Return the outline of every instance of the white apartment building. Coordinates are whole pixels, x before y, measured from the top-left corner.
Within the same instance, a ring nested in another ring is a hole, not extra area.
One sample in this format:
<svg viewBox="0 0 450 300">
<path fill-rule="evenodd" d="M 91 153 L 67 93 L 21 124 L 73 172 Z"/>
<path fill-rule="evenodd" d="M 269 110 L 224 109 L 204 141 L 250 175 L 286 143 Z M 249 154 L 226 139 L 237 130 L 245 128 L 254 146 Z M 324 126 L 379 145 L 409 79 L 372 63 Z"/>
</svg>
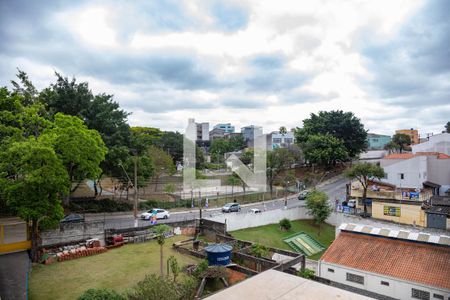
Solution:
<svg viewBox="0 0 450 300">
<path fill-rule="evenodd" d="M 439 191 L 436 190 L 436 194 L 443 195 L 450 189 L 450 156 L 446 154 L 434 152 L 417 152 L 415 153 L 400 153 L 388 155 L 383 158 L 380 163 L 386 173 L 386 177 L 382 179 L 383 181 L 394 185 L 400 188 L 407 188 L 420 189 L 424 187 L 424 184 L 430 187 L 439 188 Z"/>
<path fill-rule="evenodd" d="M 267 135 L 267 148 L 268 150 L 272 150 L 278 148 L 288 148 L 289 146 L 294 144 L 294 134 L 292 131 L 285 133 L 287 134 L 282 134 L 276 131 L 273 132 Z"/>
<path fill-rule="evenodd" d="M 441 134 L 433 135 L 428 137 L 428 141 L 419 144 L 413 145 L 412 146 L 412 151 L 413 153 L 422 152 L 437 152 L 444 153 L 448 155 L 450 155 L 450 133 L 443 133 Z"/>
</svg>

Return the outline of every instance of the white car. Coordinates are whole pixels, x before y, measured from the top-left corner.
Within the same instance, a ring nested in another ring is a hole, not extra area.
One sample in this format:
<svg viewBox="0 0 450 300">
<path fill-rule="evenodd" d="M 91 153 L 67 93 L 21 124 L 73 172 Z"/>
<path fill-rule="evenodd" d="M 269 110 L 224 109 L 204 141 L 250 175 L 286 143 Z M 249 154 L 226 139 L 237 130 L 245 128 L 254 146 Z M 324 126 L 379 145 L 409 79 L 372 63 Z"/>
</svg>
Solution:
<svg viewBox="0 0 450 300">
<path fill-rule="evenodd" d="M 255 213 L 253 214 L 261 213 L 261 210 L 258 208 L 253 208 L 248 211 L 251 213 Z"/>
<path fill-rule="evenodd" d="M 155 208 L 155 209 L 145 212 L 140 215 L 140 218 L 144 220 L 150 220 L 152 216 L 153 215 L 154 215 L 156 211 L 156 218 L 159 219 L 167 219 L 170 217 L 170 213 L 167 210 Z"/>
</svg>

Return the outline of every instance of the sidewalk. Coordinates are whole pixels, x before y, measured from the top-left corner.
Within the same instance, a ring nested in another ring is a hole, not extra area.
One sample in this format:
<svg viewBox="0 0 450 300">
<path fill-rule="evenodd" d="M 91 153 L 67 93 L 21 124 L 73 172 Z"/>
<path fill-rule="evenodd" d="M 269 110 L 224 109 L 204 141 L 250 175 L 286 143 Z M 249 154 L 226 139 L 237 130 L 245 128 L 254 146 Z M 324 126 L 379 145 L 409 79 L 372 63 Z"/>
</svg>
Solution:
<svg viewBox="0 0 450 300">
<path fill-rule="evenodd" d="M 0 255 L 0 299 L 5 300 L 18 300 L 27 299 L 28 275 L 30 268 L 30 263 L 27 251 L 13 253 Z"/>
</svg>

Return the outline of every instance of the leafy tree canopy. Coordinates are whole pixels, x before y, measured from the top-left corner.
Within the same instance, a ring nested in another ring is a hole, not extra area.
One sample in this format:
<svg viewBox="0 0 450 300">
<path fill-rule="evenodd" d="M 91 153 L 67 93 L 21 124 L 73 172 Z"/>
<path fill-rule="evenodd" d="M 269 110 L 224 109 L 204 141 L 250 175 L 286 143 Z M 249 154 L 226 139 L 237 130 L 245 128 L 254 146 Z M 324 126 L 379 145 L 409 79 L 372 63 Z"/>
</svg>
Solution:
<svg viewBox="0 0 450 300">
<path fill-rule="evenodd" d="M 330 206 L 328 202 L 328 198 L 327 194 L 318 190 L 314 190 L 306 195 L 306 207 L 308 211 L 308 214 L 312 215 L 316 224 L 320 224 L 324 222 L 332 212 L 332 208 Z"/>
<path fill-rule="evenodd" d="M 367 132 L 364 127 L 359 118 L 355 117 L 352 112 L 344 112 L 340 110 L 335 111 L 321 111 L 317 114 L 312 113 L 308 119 L 303 120 L 303 128 L 297 128 L 295 134 L 297 143 L 304 144 L 312 135 L 324 135 L 328 134 L 338 139 L 342 140 L 348 154 L 349 158 L 355 157 L 366 149 L 367 145 L 366 141 L 367 137 Z"/>
<path fill-rule="evenodd" d="M 303 148 L 303 152 L 306 160 L 312 163 L 324 165 L 330 165 L 338 161 L 343 161 L 348 158 L 348 154 L 343 142 L 343 141 L 336 138 L 328 134 L 319 134 L 317 135 L 311 135 L 304 144 Z"/>
</svg>

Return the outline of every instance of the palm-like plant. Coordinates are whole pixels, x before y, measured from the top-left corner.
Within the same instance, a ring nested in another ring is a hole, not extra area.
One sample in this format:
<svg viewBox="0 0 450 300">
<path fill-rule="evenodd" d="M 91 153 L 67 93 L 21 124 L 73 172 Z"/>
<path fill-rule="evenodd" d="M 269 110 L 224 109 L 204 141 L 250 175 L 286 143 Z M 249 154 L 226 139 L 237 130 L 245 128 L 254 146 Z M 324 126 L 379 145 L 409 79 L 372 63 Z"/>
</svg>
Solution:
<svg viewBox="0 0 450 300">
<path fill-rule="evenodd" d="M 170 231 L 170 227 L 166 225 L 159 225 L 155 227 L 155 233 L 157 234 L 156 238 L 157 242 L 160 246 L 160 269 L 161 277 L 165 276 L 164 275 L 163 260 L 163 246 L 165 243 L 165 238 L 166 240 L 165 233 L 169 231 Z"/>
</svg>

